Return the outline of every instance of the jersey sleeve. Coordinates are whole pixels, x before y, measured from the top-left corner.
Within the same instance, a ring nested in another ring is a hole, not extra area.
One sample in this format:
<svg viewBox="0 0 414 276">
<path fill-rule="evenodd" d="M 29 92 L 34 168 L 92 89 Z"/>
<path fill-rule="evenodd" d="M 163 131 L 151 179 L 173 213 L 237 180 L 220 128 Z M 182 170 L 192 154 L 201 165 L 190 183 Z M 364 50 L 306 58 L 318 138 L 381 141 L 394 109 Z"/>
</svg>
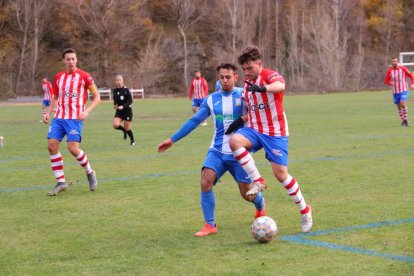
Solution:
<svg viewBox="0 0 414 276">
<path fill-rule="evenodd" d="M 174 142 L 176 142 L 183 138 L 193 131 L 194 129 L 198 127 L 198 125 L 206 119 L 207 119 L 210 114 L 210 110 L 206 102 L 207 97 L 203 102 L 201 106 L 195 115 L 184 124 L 175 134 L 170 137 Z"/>
<path fill-rule="evenodd" d="M 388 69 L 384 78 L 384 82 L 386 85 L 390 85 L 391 78 L 390 75 L 390 71 L 391 73 L 390 68 L 389 71 Z"/>
<path fill-rule="evenodd" d="M 53 95 L 59 96 L 58 81 L 59 77 L 58 76 L 60 75 L 56 75 L 53 81 L 53 83 L 51 93 Z"/>
<path fill-rule="evenodd" d="M 192 79 L 191 81 L 189 91 L 189 98 L 191 99 L 193 94 L 194 88 L 194 83 Z"/>
<path fill-rule="evenodd" d="M 284 79 L 278 72 L 270 70 L 267 70 L 264 74 L 264 79 L 266 83 L 270 84 L 278 81 L 284 83 L 285 83 L 285 81 Z"/>
<path fill-rule="evenodd" d="M 89 73 L 86 73 L 84 77 L 85 85 L 91 94 L 93 95 L 98 92 L 97 86 L 96 86 L 94 81 L 92 77 Z"/>
<path fill-rule="evenodd" d="M 112 97 L 114 105 L 114 106 L 117 105 L 115 95 L 115 89 L 112 89 L 111 94 L 112 92 Z"/>
<path fill-rule="evenodd" d="M 130 88 L 126 88 L 126 101 L 124 105 L 124 108 L 127 107 L 131 106 L 133 102 L 132 95 L 129 89 Z"/>
<path fill-rule="evenodd" d="M 411 84 L 414 84 L 414 75 L 405 67 L 404 66 L 404 70 L 406 74 L 410 79 L 411 80 Z"/>
</svg>

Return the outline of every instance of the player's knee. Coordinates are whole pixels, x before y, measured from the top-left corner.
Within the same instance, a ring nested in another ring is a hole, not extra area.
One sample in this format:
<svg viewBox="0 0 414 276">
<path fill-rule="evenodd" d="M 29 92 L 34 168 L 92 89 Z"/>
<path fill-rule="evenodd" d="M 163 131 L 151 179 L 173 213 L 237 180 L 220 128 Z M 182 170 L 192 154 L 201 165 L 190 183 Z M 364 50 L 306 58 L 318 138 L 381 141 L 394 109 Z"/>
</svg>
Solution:
<svg viewBox="0 0 414 276">
<path fill-rule="evenodd" d="M 58 145 L 53 144 L 49 143 L 48 146 L 48 150 L 50 154 L 56 154 L 58 151 Z"/>
<path fill-rule="evenodd" d="M 233 134 L 230 139 L 229 142 L 230 147 L 232 151 L 233 151 L 243 146 L 241 137 L 243 136 L 237 134 Z"/>
<path fill-rule="evenodd" d="M 203 192 L 207 192 L 213 189 L 214 183 L 211 181 L 207 179 L 203 178 L 202 178 L 200 183 L 201 187 L 201 191 Z"/>
<path fill-rule="evenodd" d="M 113 123 L 113 127 L 114 129 L 118 129 L 118 128 L 120 124 L 118 123 Z"/>
<path fill-rule="evenodd" d="M 273 172 L 274 175 L 277 180 L 282 183 L 283 182 L 288 178 L 288 172 L 285 170 L 277 170 Z"/>
</svg>

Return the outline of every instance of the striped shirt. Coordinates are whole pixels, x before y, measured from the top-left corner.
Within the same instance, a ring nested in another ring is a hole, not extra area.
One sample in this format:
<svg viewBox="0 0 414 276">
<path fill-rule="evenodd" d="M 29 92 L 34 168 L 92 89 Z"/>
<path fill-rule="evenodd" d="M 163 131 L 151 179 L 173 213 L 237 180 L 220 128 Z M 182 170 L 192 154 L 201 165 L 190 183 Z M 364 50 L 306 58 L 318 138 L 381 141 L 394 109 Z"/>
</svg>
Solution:
<svg viewBox="0 0 414 276">
<path fill-rule="evenodd" d="M 414 76 L 406 67 L 402 66 L 397 66 L 396 68 L 392 67 L 389 68 L 386 74 L 384 79 L 384 83 L 390 86 L 392 81 L 393 93 L 394 94 L 398 94 L 408 90 L 408 85 L 406 79 L 408 76 L 411 80 L 411 84 L 413 84 L 414 82 Z"/>
<path fill-rule="evenodd" d="M 248 126 L 260 133 L 272 136 L 284 137 L 289 135 L 287 119 L 283 106 L 283 100 L 284 92 L 272 93 L 268 92 L 264 93 L 253 93 L 246 90 L 247 85 L 246 83 L 243 98 L 247 105 L 248 111 Z M 277 81 L 285 83 L 284 79 L 278 72 L 264 68 L 256 80 L 245 79 L 248 81 L 261 86 L 273 83 Z"/>
<path fill-rule="evenodd" d="M 55 76 L 53 87 L 53 95 L 58 96 L 57 106 L 57 110 L 55 114 L 55 118 L 64 119 L 77 119 L 80 115 L 85 109 L 85 105 L 87 100 L 88 89 L 92 92 L 96 92 L 96 87 L 93 79 L 90 74 L 86 72 L 76 68 L 75 72 L 69 73 L 66 71 L 62 71 Z"/>
<path fill-rule="evenodd" d="M 44 93 L 44 98 L 42 99 L 47 100 L 51 100 L 51 96 L 53 89 L 51 82 L 47 81 L 46 82 L 42 82 L 42 89 Z"/>
<path fill-rule="evenodd" d="M 200 77 L 202 78 L 194 78 L 191 82 L 189 93 L 189 98 L 202 99 L 203 99 L 207 96 L 208 92 L 208 86 L 207 82 L 204 78 Z"/>
<path fill-rule="evenodd" d="M 175 143 L 187 135 L 206 119 L 211 115 L 215 131 L 213 137 L 210 148 L 225 154 L 232 154 L 229 144 L 229 136 L 224 134 L 228 127 L 233 121 L 242 116 L 244 111 L 241 91 L 234 89 L 234 90 L 227 92 L 220 91 L 210 94 L 203 102 L 196 114 L 182 126 L 180 130 L 175 133 L 171 138 Z"/>
</svg>

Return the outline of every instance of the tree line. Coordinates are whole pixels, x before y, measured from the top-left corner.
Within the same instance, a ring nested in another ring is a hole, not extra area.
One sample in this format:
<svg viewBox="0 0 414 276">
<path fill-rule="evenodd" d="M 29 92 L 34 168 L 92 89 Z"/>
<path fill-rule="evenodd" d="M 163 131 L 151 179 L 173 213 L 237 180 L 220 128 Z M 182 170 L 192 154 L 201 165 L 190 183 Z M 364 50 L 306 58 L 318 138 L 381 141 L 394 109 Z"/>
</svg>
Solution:
<svg viewBox="0 0 414 276">
<path fill-rule="evenodd" d="M 215 67 L 222 62 L 232 62 L 236 64 L 239 53 L 247 46 L 256 45 L 262 50 L 264 66 L 276 69 L 286 78 L 289 92 L 354 91 L 383 88 L 382 79 L 393 55 L 406 51 L 414 51 L 414 1 L 410 0 L 169 0 L 0 0 L 0 94 L 2 98 L 26 95 L 41 95 L 40 81 L 45 75 L 50 79 L 63 68 L 60 55 L 64 48 L 71 47 L 77 50 L 79 67 L 91 73 L 99 87 L 114 87 L 113 74 L 118 73 L 123 74 L 127 85 L 135 88 L 144 87 L 147 95 L 184 95 L 195 70 L 201 70 L 212 92 L 216 78 Z"/>
</svg>

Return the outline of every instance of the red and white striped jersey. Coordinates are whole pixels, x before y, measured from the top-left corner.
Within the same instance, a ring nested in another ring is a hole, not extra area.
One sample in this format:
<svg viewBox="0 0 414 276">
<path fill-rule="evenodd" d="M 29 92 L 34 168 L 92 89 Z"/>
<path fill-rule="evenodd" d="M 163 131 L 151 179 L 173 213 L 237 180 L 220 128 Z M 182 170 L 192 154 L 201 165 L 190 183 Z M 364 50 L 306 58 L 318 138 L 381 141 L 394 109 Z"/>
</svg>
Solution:
<svg viewBox="0 0 414 276">
<path fill-rule="evenodd" d="M 395 69 L 394 67 L 390 67 L 387 72 L 384 79 L 385 84 L 390 85 L 392 81 L 393 92 L 394 94 L 398 94 L 405 91 L 408 91 L 408 85 L 406 80 L 407 76 L 411 78 L 411 82 L 413 85 L 414 81 L 414 76 L 406 67 L 398 65 Z"/>
<path fill-rule="evenodd" d="M 202 76 L 201 78 L 196 78 L 192 79 L 189 92 L 189 98 L 201 99 L 205 98 L 208 94 L 208 85 L 206 79 L 205 80 Z"/>
<path fill-rule="evenodd" d="M 257 92 L 253 93 L 246 90 L 247 83 L 243 94 L 243 98 L 247 105 L 248 109 L 248 126 L 260 133 L 272 136 L 289 136 L 288 125 L 286 115 L 283 106 L 283 100 L 284 92 L 272 93 L 268 92 L 264 93 L 259 93 Z M 264 68 L 256 80 L 252 80 L 246 79 L 246 81 L 262 86 L 273 83 L 277 81 L 285 83 L 284 79 L 278 72 Z"/>
<path fill-rule="evenodd" d="M 53 94 L 58 96 L 57 106 L 57 110 L 55 114 L 55 118 L 66 119 L 77 119 L 80 115 L 85 109 L 85 105 L 87 100 L 87 94 L 88 89 L 91 89 L 91 86 L 95 87 L 93 78 L 87 72 L 77 69 L 74 72 L 70 73 L 63 71 L 57 74 L 54 79 L 53 88 Z"/>
<path fill-rule="evenodd" d="M 51 100 L 51 96 L 53 89 L 52 85 L 50 81 L 45 81 L 47 82 L 42 82 L 42 87 L 44 94 L 44 98 L 42 99 L 47 100 Z"/>
</svg>

